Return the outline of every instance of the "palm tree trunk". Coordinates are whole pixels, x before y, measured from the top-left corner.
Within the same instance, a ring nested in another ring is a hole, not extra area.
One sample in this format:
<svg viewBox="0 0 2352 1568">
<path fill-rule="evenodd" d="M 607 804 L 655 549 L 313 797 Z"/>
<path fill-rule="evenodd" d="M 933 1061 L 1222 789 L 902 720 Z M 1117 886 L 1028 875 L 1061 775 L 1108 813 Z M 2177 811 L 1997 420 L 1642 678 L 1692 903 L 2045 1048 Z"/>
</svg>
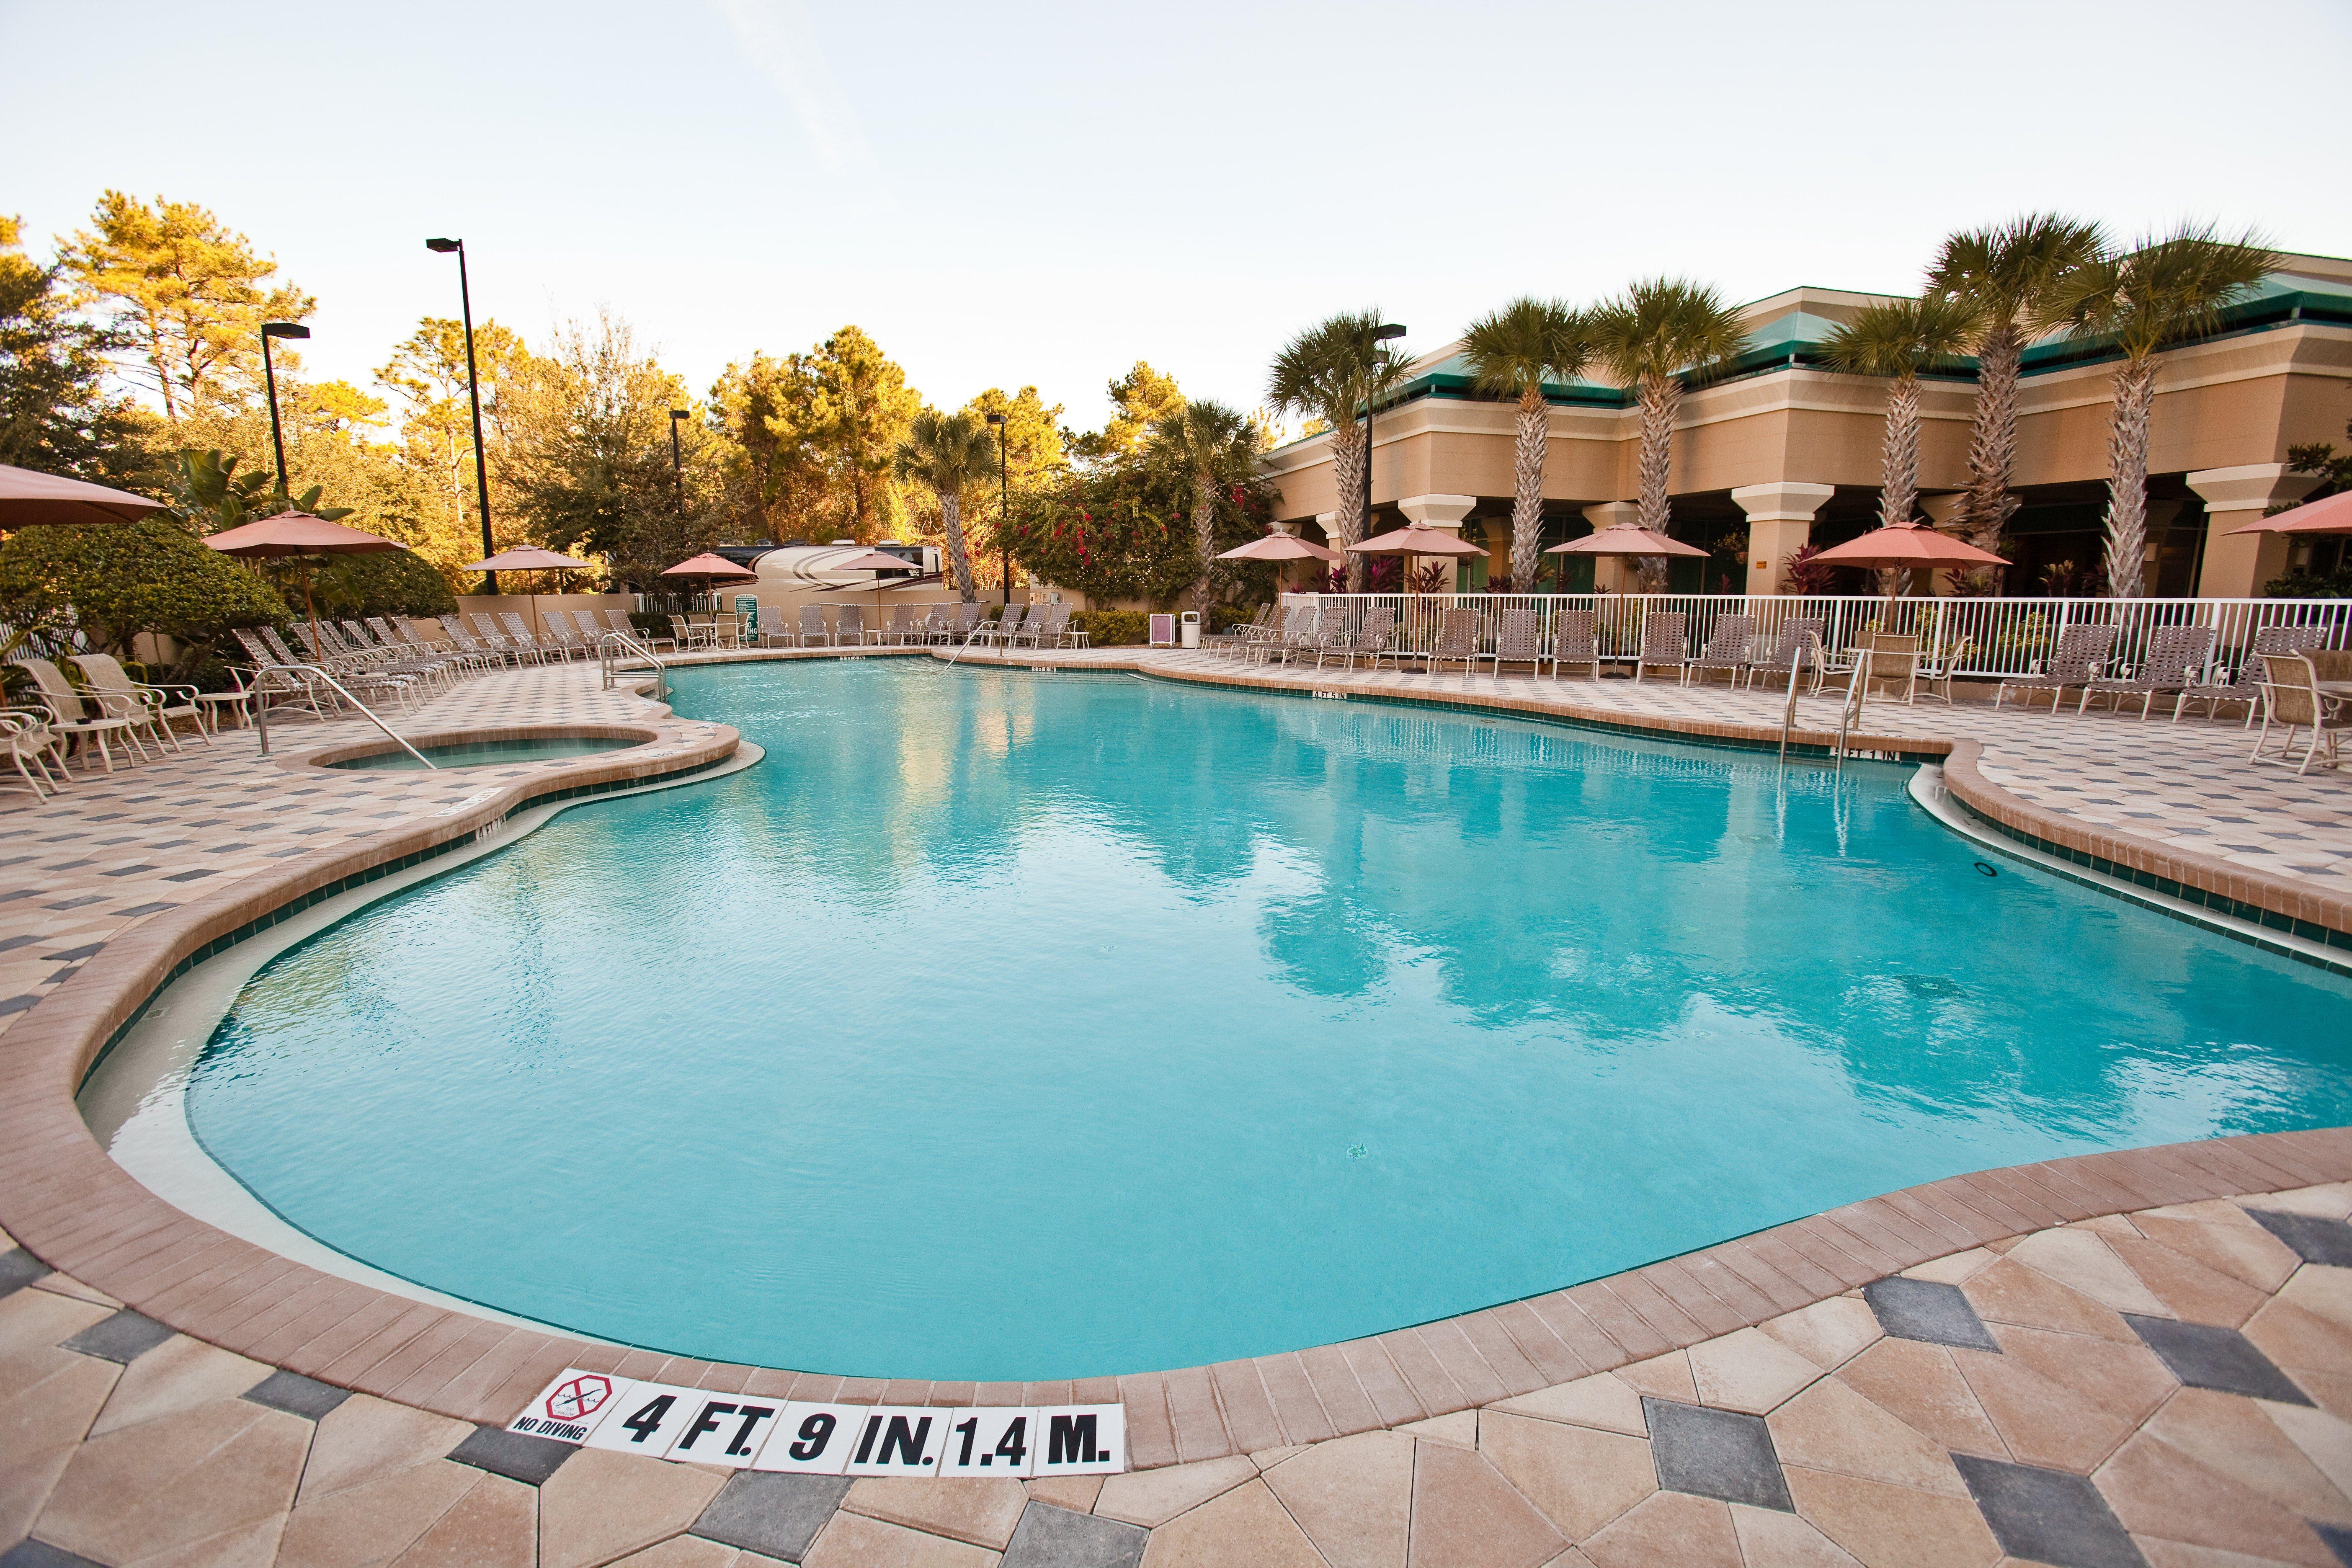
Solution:
<svg viewBox="0 0 2352 1568">
<path fill-rule="evenodd" d="M 2150 420 L 2158 365 L 2155 357 L 2126 362 L 2116 372 L 2109 446 L 2110 495 L 2106 521 L 2105 569 L 2109 594 L 2118 597 L 2136 597 L 2144 595 L 2147 530 L 2147 478 Z"/>
<path fill-rule="evenodd" d="M 1638 460 L 1638 526 L 1664 534 L 1670 528 L 1670 479 L 1673 432 L 1682 392 L 1680 381 L 1670 375 L 1652 375 L 1642 379 L 1637 392 L 1641 422 Z M 1666 588 L 1669 563 L 1665 557 L 1636 557 L 1638 584 L 1644 594 L 1662 594 Z"/>
<path fill-rule="evenodd" d="M 1982 550 L 1996 551 L 2008 521 L 2021 503 L 2008 489 L 2015 461 L 2017 395 L 2022 341 L 2013 322 L 2003 320 L 1990 325 L 1979 345 L 1979 375 L 1969 458 L 1970 484 L 1960 515 L 1969 541 Z M 1955 584 L 1965 592 L 1986 595 L 1994 590 L 1993 568 L 1955 574 Z"/>
<path fill-rule="evenodd" d="M 1888 393 L 1883 450 L 1882 526 L 1899 526 L 1911 522 L 1916 501 L 1920 433 L 1920 405 L 1916 377 L 1906 375 L 1894 380 Z"/>
<path fill-rule="evenodd" d="M 1361 542 L 1360 524 L 1365 506 L 1367 477 L 1362 465 L 1367 447 L 1364 427 L 1350 418 L 1334 424 L 1331 445 L 1338 501 L 1337 531 L 1340 548 Z M 1363 592 L 1365 564 L 1363 556 L 1348 556 L 1347 574 L 1348 592 Z"/>
<path fill-rule="evenodd" d="M 1540 559 L 1543 510 L 1542 482 L 1548 439 L 1549 410 L 1538 387 L 1528 387 L 1521 392 L 1517 408 L 1515 449 L 1515 492 L 1510 555 L 1511 586 L 1517 593 L 1533 593 Z"/>
<path fill-rule="evenodd" d="M 1214 479 L 1206 473 L 1194 478 L 1192 521 L 1200 561 L 1201 574 L 1196 596 L 1196 605 L 1205 619 L 1210 602 L 1217 596 L 1223 574 L 1214 557 Z"/>
<path fill-rule="evenodd" d="M 959 498 L 952 491 L 940 490 L 939 494 L 942 513 L 942 525 L 955 585 L 961 602 L 968 605 L 976 601 L 971 565 L 960 514 Z"/>
</svg>

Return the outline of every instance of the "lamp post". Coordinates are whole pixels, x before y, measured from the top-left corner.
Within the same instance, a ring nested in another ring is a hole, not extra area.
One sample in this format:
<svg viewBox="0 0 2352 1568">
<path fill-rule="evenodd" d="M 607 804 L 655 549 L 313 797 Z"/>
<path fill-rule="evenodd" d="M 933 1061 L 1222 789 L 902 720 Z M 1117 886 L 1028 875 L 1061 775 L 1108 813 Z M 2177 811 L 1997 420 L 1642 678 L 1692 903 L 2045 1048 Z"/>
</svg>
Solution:
<svg viewBox="0 0 2352 1568">
<path fill-rule="evenodd" d="M 1366 437 L 1364 460 L 1365 486 L 1360 528 L 1361 537 L 1370 538 L 1372 510 L 1372 445 L 1375 396 L 1374 389 L 1368 387 L 1366 409 Z M 1404 325 L 1390 323 L 1378 326 L 1373 334 L 1375 363 L 1377 366 L 1378 344 L 1404 337 L 1408 329 Z"/>
<path fill-rule="evenodd" d="M 429 250 L 442 254 L 455 253 L 458 257 L 461 288 L 461 308 L 467 353 L 469 398 L 480 517 L 481 541 L 485 559 L 495 555 L 487 479 L 474 341 L 471 328 L 469 290 L 463 239 L 436 237 L 425 240 Z M 484 592 L 494 595 L 499 591 L 496 572 L 484 574 Z"/>
<path fill-rule="evenodd" d="M 263 323 L 260 333 L 265 363 L 265 375 L 278 476 L 277 488 L 280 495 L 290 495 L 289 485 L 270 348 L 271 339 L 308 340 L 311 334 L 307 327 L 296 322 L 276 321 Z"/>
<path fill-rule="evenodd" d="M 678 428 L 679 423 L 690 417 L 690 410 L 674 408 L 669 410 L 670 430 L 673 450 L 674 482 L 676 503 L 681 523 L 685 518 L 682 481 L 682 455 Z"/>
<path fill-rule="evenodd" d="M 1007 427 L 1005 416 L 1003 413 L 990 413 L 985 416 L 987 423 L 995 428 L 999 437 L 1001 496 L 1000 504 L 1000 537 L 1003 603 L 1009 608 L 1011 586 L 1009 545 L 1006 542 L 1009 519 L 1009 467 L 1007 454 Z"/>
</svg>

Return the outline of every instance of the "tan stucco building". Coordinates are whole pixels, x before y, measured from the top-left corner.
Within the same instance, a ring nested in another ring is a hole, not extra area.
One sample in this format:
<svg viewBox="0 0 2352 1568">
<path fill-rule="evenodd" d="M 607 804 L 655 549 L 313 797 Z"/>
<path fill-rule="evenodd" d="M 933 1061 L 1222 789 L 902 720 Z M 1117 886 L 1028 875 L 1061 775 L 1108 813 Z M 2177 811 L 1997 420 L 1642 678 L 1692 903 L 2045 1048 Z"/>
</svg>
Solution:
<svg viewBox="0 0 2352 1568">
<path fill-rule="evenodd" d="M 2146 586 L 2151 594 L 2247 596 L 2290 568 L 2289 545 L 2273 536 L 2228 538 L 2228 530 L 2308 490 L 2315 480 L 2286 470 L 2290 446 L 2331 441 L 2342 451 L 2352 416 L 2352 260 L 2290 255 L 2251 300 L 2231 310 L 2218 336 L 2167 353 L 2158 384 L 2149 458 L 2152 538 Z M 1879 297 L 1807 286 L 1745 306 L 1749 347 L 1725 373 L 1684 398 L 1671 477 L 1675 535 L 1717 552 L 1706 561 L 1677 563 L 1677 592 L 1781 592 L 1787 558 L 1806 542 L 1834 543 L 1876 523 L 1885 383 L 1822 369 L 1819 346 L 1834 327 Z M 1458 585 L 1471 591 L 1507 574 L 1515 405 L 1475 392 L 1456 342 L 1415 361 L 1412 381 L 1376 416 L 1372 467 L 1375 530 L 1410 519 L 1488 542 L 1490 556 L 1466 563 Z M 2099 341 L 2046 340 L 2025 354 L 2015 486 L 2024 503 L 2011 525 L 2011 595 L 2070 591 L 2074 574 L 2101 560 L 2113 350 Z M 1635 484 L 1637 418 L 1627 392 L 1580 380 L 1548 389 L 1551 410 L 1545 486 L 1547 545 L 1629 514 Z M 1966 483 L 1973 373 L 1925 379 L 1921 485 L 1926 513 L 1946 521 Z M 1281 446 L 1268 456 L 1282 526 L 1317 537 L 1334 533 L 1336 492 L 1328 436 Z M 1570 564 L 1564 588 L 1590 587 L 1591 566 Z M 1622 586 L 1603 562 L 1600 583 Z"/>
</svg>

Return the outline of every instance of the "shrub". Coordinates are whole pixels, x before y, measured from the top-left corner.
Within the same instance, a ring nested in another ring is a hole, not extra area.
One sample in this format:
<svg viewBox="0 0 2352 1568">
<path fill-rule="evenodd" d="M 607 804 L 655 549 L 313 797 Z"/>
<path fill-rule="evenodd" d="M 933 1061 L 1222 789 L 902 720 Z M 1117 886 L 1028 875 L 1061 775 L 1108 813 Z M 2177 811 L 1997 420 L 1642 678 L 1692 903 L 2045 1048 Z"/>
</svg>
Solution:
<svg viewBox="0 0 2352 1568">
<path fill-rule="evenodd" d="M 438 617 L 457 613 L 457 601 L 446 577 L 420 555 L 405 551 L 337 557 L 332 564 L 315 571 L 312 582 L 313 601 L 321 613 L 362 616 L 396 615 Z M 281 575 L 281 590 L 291 603 L 299 595 L 299 586 L 289 588 Z"/>
<path fill-rule="evenodd" d="M 129 658 L 134 637 L 142 632 L 169 636 L 184 645 L 173 675 L 183 680 L 211 662 L 212 652 L 237 627 L 286 623 L 291 618 L 286 603 L 264 578 L 243 563 L 208 549 L 176 520 L 152 518 L 137 522 L 24 527 L 0 545 L 0 617 L 21 632 L 68 633 L 76 625 L 98 648 Z"/>
<path fill-rule="evenodd" d="M 1106 610 L 1076 612 L 1071 618 L 1072 628 L 1086 632 L 1094 647 L 1139 646 L 1147 642 L 1149 633 L 1148 616 L 1145 612 Z"/>
<path fill-rule="evenodd" d="M 1204 619 L 1204 635 L 1212 635 L 1228 630 L 1237 625 L 1247 625 L 1255 619 L 1258 606 L 1255 605 L 1217 605 L 1211 607 Z"/>
<path fill-rule="evenodd" d="M 2293 572 L 2266 583 L 2263 588 L 2263 596 L 2277 598 L 2352 598 L 2352 566 L 2329 574 L 2317 574 L 2307 570 Z"/>
</svg>

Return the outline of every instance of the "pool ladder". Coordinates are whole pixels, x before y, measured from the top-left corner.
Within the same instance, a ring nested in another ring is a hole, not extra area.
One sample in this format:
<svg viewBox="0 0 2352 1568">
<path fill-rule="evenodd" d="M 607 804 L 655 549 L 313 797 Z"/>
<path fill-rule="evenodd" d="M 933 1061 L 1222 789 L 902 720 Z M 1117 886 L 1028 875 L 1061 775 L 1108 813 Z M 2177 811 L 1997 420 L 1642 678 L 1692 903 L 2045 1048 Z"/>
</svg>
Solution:
<svg viewBox="0 0 2352 1568">
<path fill-rule="evenodd" d="M 642 660 L 652 665 L 656 677 L 654 697 L 666 700 L 671 693 L 666 679 L 666 667 L 649 647 L 618 631 L 608 631 L 599 640 L 598 647 L 603 689 L 610 691 L 614 686 L 616 667 L 623 657 Z"/>
<path fill-rule="evenodd" d="M 280 671 L 296 673 L 320 680 L 428 770 L 437 767 L 325 668 L 314 664 L 282 664 L 264 668 L 263 677 Z M 269 756 L 267 701 L 256 701 L 253 710 L 260 755 Z M 257 683 L 254 690 L 260 692 L 262 689 Z"/>
<path fill-rule="evenodd" d="M 1802 678 L 1809 663 L 1816 672 L 1816 690 L 1820 673 L 1826 671 L 1826 663 L 1819 637 L 1809 631 L 1802 634 L 1803 642 L 1792 658 L 1779 738 L 1779 761 L 1785 764 Z M 1840 769 L 1848 752 L 1848 740 L 1851 725 L 1859 713 L 1860 699 L 1867 690 L 1869 655 L 1866 651 L 1858 656 L 1841 704 L 1840 719 L 1831 754 Z"/>
</svg>

